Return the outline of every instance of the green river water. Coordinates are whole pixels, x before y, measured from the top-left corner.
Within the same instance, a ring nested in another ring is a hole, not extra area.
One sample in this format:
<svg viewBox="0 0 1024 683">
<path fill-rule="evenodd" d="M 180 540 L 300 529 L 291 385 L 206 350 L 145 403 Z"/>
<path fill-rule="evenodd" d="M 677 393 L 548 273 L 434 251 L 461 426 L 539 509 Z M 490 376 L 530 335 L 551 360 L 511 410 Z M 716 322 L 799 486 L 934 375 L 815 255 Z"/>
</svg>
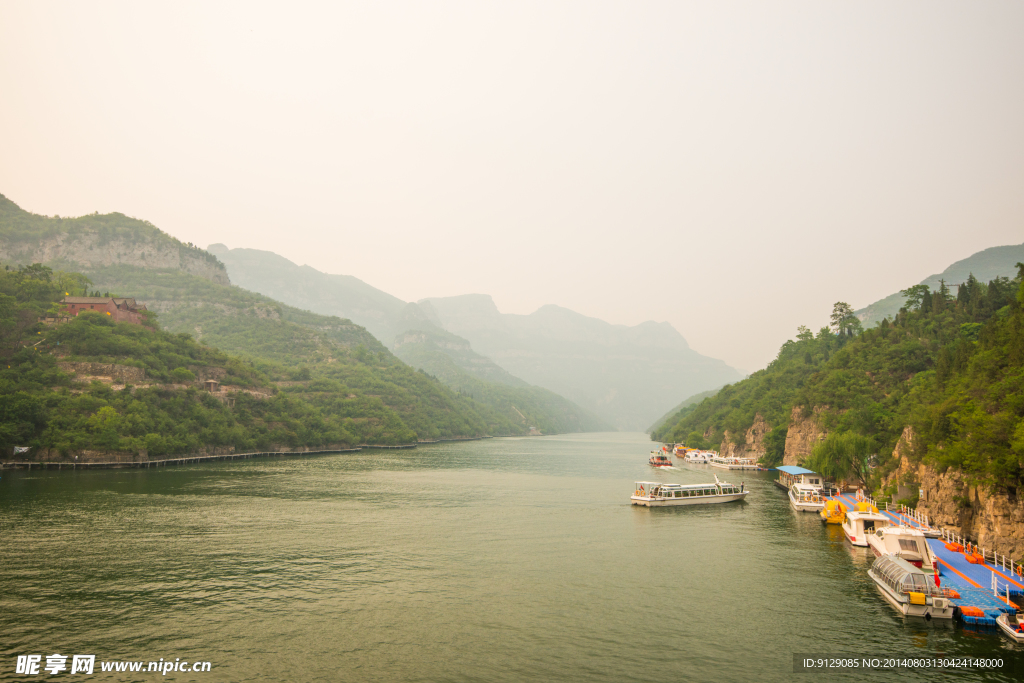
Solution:
<svg viewBox="0 0 1024 683">
<path fill-rule="evenodd" d="M 1024 668 L 983 674 L 904 670 L 886 673 L 793 673 L 793 653 L 871 656 L 977 655 L 1021 662 L 1024 650 L 996 633 L 972 633 L 952 624 L 903 619 L 881 599 L 867 575 L 868 554 L 845 543 L 837 527 L 824 527 L 816 515 L 793 512 L 769 473 L 729 472 L 730 482 L 744 481 L 752 493 L 744 503 L 654 510 L 629 505 L 634 480 L 709 482 L 713 471 L 700 466 L 655 472 L 645 464 L 651 445 L 644 435 L 613 433 L 436 444 L 408 450 L 228 462 L 144 470 L 3 471 L 0 489 L 0 681 L 49 679 L 247 681 L 608 681 L 1021 680 Z M 213 662 L 210 673 L 121 673 L 16 675 L 16 655 L 94 653 L 98 660 L 181 659 Z"/>
</svg>

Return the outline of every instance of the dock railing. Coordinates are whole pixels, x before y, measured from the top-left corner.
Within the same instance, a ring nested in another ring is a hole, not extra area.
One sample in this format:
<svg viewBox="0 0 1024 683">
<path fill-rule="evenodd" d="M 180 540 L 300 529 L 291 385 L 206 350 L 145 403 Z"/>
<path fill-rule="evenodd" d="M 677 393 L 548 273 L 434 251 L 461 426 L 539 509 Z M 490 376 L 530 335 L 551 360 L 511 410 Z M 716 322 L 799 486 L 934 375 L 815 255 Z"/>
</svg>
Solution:
<svg viewBox="0 0 1024 683">
<path fill-rule="evenodd" d="M 1022 565 L 1011 558 L 1001 554 L 994 550 L 990 556 L 987 549 L 978 546 L 962 536 L 944 528 L 939 528 L 940 536 L 945 542 L 952 543 L 956 543 L 967 549 L 972 549 L 982 555 L 986 562 L 990 563 L 994 567 L 1001 568 L 1012 576 L 1014 573 L 1021 577 L 1022 569 Z"/>
</svg>

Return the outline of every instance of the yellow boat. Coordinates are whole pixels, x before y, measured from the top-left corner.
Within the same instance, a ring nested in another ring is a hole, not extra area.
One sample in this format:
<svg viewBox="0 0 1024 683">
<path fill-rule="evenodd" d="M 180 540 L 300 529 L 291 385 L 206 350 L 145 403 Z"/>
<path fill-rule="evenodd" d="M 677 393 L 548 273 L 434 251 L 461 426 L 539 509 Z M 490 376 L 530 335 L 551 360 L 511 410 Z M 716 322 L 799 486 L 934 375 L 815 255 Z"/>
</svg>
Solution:
<svg viewBox="0 0 1024 683">
<path fill-rule="evenodd" d="M 841 524 L 845 521 L 846 509 L 840 501 L 831 499 L 825 501 L 825 507 L 819 513 L 824 523 L 831 524 Z"/>
</svg>

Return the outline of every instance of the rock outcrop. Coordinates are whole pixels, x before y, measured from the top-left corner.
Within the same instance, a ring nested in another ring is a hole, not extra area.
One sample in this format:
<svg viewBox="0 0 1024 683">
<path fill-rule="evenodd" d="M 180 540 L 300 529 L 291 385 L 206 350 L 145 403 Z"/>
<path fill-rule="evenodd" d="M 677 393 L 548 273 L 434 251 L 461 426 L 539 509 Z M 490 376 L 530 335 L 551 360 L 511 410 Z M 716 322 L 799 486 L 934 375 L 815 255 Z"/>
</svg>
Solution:
<svg viewBox="0 0 1024 683">
<path fill-rule="evenodd" d="M 145 380 L 145 371 L 141 368 L 125 365 L 90 362 L 58 362 L 57 367 L 62 371 L 76 376 L 76 380 L 85 381 L 96 379 L 101 381 L 106 380 L 111 382 L 139 384 Z"/>
<path fill-rule="evenodd" d="M 724 457 L 752 458 L 758 460 L 764 456 L 766 452 L 764 441 L 765 435 L 772 430 L 759 412 L 755 417 L 753 424 L 745 433 L 745 439 L 743 444 L 736 444 L 732 442 L 729 432 L 725 432 L 719 453 Z"/>
<path fill-rule="evenodd" d="M 230 285 L 226 270 L 216 257 L 202 250 L 183 244 L 168 236 L 160 234 L 161 239 L 146 239 L 142 237 L 108 239 L 98 231 L 82 230 L 74 234 L 63 233 L 44 238 L 27 248 L 23 244 L 13 245 L 0 243 L 0 261 L 13 262 L 70 263 L 83 270 L 88 270 L 116 265 L 126 265 L 149 269 L 169 269 L 181 271 L 207 279 L 218 284 Z"/>
<path fill-rule="evenodd" d="M 821 424 L 821 413 L 829 408 L 825 406 L 818 406 L 813 409 L 810 416 L 804 417 L 801 406 L 793 406 L 786 438 L 783 461 L 783 465 L 797 465 L 811 454 L 813 447 L 827 437 L 827 432 Z"/>
<path fill-rule="evenodd" d="M 993 549 L 1004 555 L 1018 559 L 1024 556 L 1024 501 L 1009 492 L 971 484 L 961 472 L 951 469 L 941 473 L 926 463 L 914 462 L 912 455 L 914 432 L 911 427 L 906 427 L 894 450 L 893 457 L 899 459 L 899 467 L 885 479 L 884 486 L 899 485 L 901 494 L 917 487 L 921 493 L 916 510 L 928 516 L 931 524 L 947 529 L 966 537 L 986 549 Z"/>
</svg>

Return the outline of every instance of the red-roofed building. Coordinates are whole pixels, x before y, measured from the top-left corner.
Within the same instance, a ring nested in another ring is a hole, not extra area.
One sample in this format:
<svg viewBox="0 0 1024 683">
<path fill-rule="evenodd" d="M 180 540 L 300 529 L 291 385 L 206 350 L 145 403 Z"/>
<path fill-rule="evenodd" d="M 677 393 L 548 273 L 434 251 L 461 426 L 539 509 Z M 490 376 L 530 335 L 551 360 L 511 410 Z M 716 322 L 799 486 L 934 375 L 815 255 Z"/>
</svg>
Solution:
<svg viewBox="0 0 1024 683">
<path fill-rule="evenodd" d="M 68 317 L 74 317 L 84 311 L 93 311 L 110 316 L 115 321 L 142 324 L 143 320 L 142 312 L 147 310 L 145 305 L 138 304 L 134 298 L 107 297 L 78 297 L 68 296 L 61 301 L 63 312 Z"/>
</svg>

